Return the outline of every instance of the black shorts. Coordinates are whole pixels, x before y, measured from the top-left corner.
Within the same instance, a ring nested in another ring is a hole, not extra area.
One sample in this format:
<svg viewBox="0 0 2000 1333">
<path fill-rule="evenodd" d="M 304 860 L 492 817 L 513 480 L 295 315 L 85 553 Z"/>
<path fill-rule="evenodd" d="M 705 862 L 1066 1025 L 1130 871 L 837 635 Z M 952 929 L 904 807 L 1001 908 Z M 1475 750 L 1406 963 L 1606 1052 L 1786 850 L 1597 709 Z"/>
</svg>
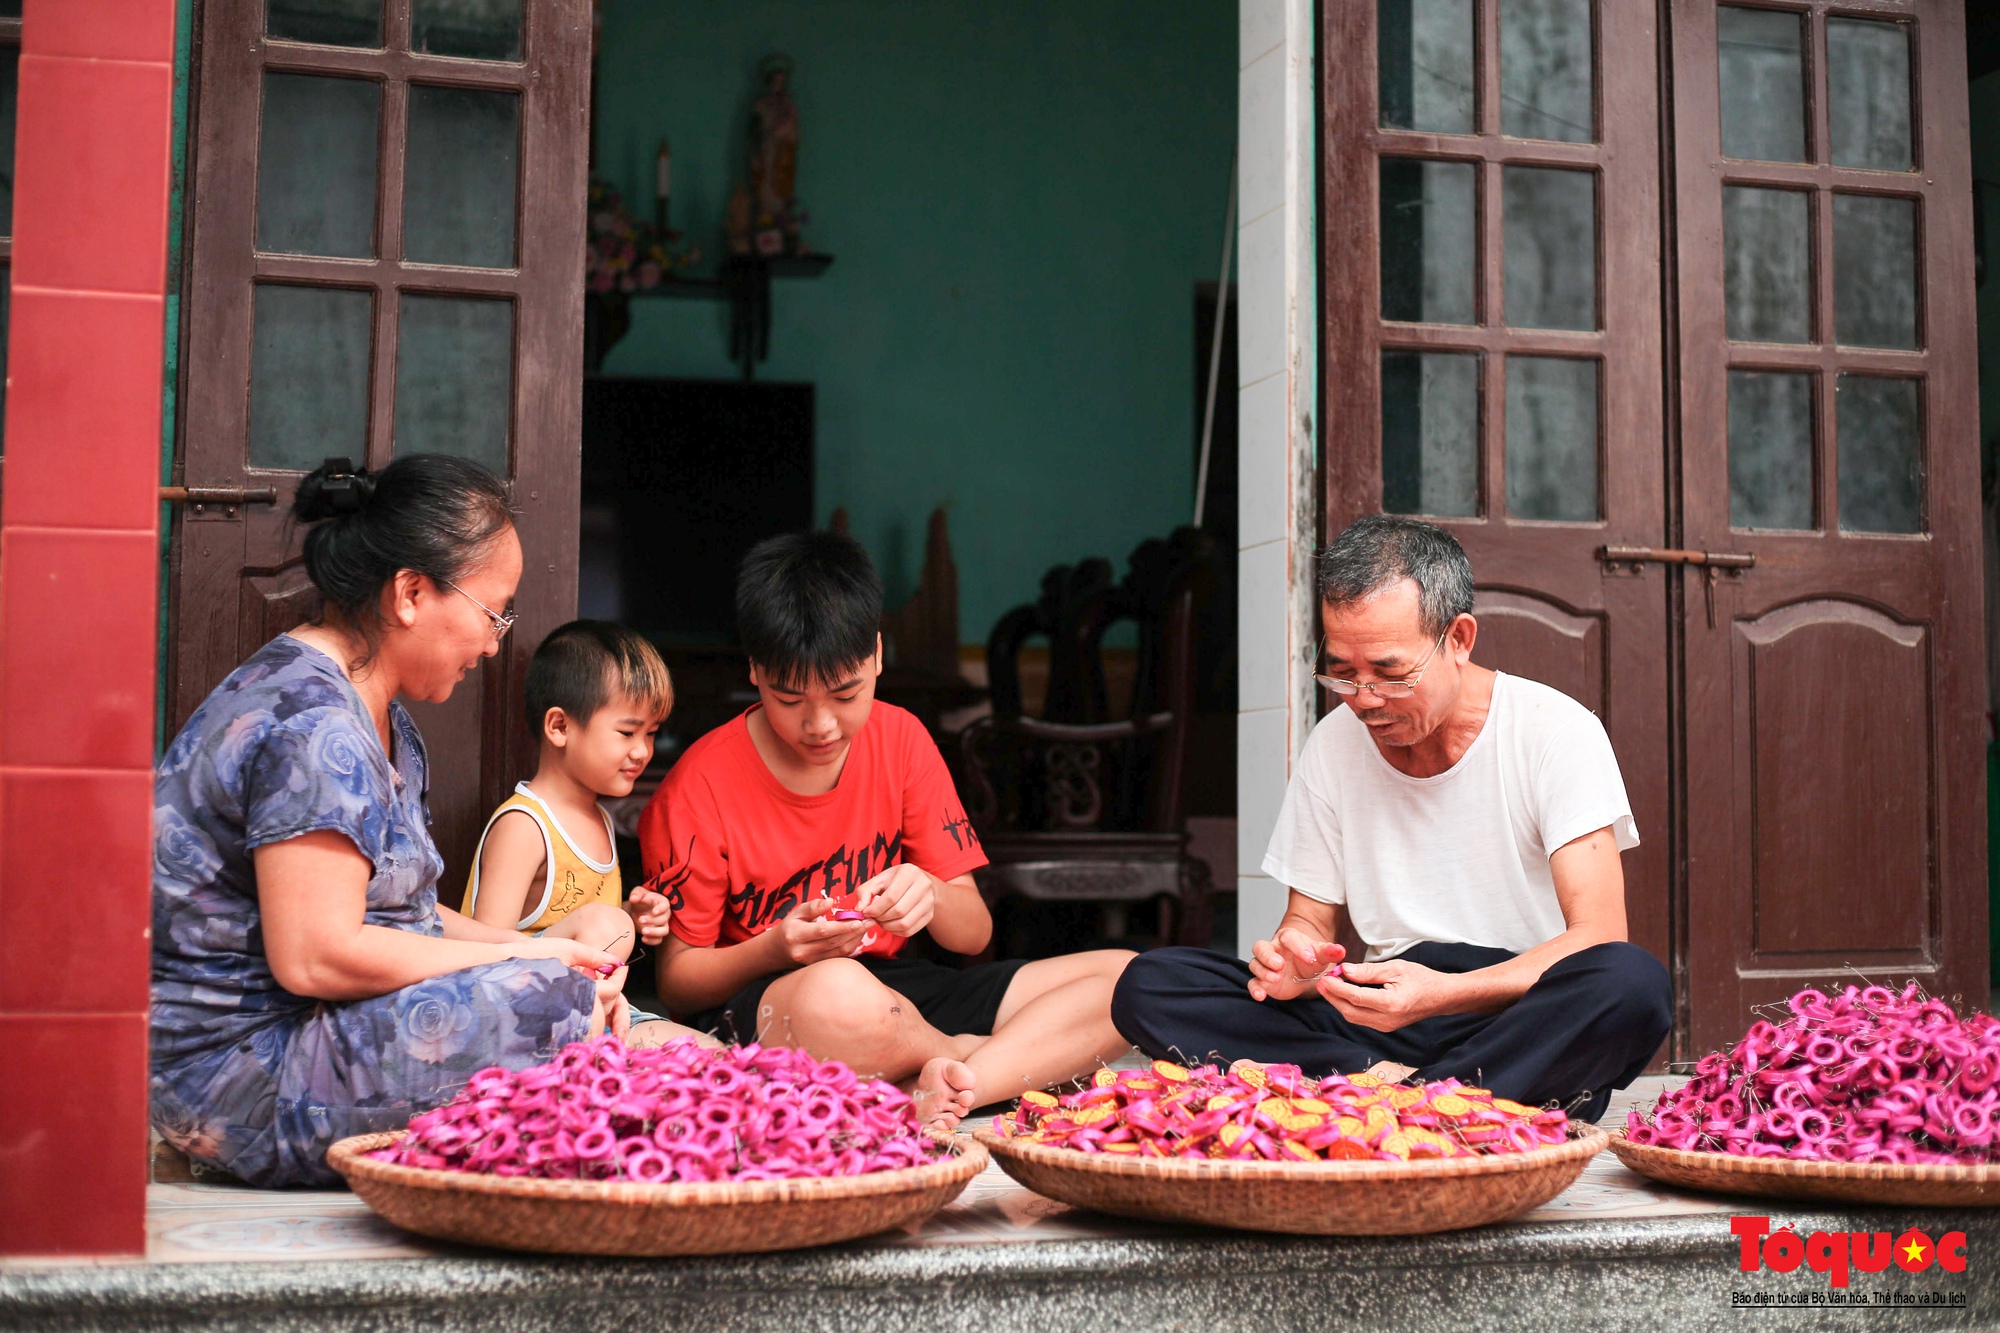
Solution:
<svg viewBox="0 0 2000 1333">
<path fill-rule="evenodd" d="M 1026 960 L 1011 959 L 959 969 L 920 959 L 862 957 L 856 959 L 882 983 L 911 1002 L 926 1021 L 945 1034 L 991 1035 L 1006 990 Z M 740 990 L 724 1005 L 685 1018 L 686 1025 L 736 1043 L 754 1042 L 765 990 L 788 972 L 763 976 Z"/>
</svg>

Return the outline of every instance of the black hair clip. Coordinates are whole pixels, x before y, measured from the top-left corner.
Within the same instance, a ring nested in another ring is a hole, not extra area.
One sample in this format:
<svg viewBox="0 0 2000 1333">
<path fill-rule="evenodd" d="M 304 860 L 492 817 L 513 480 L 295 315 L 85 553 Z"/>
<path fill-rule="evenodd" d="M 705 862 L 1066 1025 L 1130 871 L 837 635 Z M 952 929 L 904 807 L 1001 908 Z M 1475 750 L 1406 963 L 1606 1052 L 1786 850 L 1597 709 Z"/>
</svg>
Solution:
<svg viewBox="0 0 2000 1333">
<path fill-rule="evenodd" d="M 322 463 L 322 492 L 330 508 L 337 514 L 357 513 L 372 493 L 374 480 L 363 470 L 357 470 L 350 459 L 345 457 L 329 457 Z"/>
</svg>

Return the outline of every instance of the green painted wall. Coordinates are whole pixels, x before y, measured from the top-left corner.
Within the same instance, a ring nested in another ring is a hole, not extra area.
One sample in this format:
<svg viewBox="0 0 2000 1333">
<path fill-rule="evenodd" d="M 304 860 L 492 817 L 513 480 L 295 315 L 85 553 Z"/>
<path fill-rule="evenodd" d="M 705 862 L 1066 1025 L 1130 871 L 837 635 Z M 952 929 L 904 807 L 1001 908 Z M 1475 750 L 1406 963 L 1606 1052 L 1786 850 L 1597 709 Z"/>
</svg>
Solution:
<svg viewBox="0 0 2000 1333">
<path fill-rule="evenodd" d="M 798 190 L 811 215 L 807 241 L 837 259 L 822 279 L 778 283 L 770 360 L 758 376 L 818 385 L 817 514 L 845 505 L 896 599 L 915 584 L 929 510 L 947 505 L 960 577 L 962 641 L 981 641 L 1000 612 L 1033 596 L 1048 565 L 1098 553 L 1119 563 L 1137 542 L 1190 518 L 1194 384 L 1193 284 L 1216 279 L 1236 122 L 1237 6 L 1227 0 L 1014 0 L 1006 6 L 866 0 L 606 0 L 599 54 L 597 168 L 650 216 L 654 149 L 663 135 L 674 145 L 674 223 L 719 253 L 722 211 L 738 173 L 757 59 L 774 50 L 793 55 L 803 137 Z M 725 308 L 718 302 L 637 300 L 631 333 L 606 358 L 605 373 L 728 377 Z"/>
</svg>

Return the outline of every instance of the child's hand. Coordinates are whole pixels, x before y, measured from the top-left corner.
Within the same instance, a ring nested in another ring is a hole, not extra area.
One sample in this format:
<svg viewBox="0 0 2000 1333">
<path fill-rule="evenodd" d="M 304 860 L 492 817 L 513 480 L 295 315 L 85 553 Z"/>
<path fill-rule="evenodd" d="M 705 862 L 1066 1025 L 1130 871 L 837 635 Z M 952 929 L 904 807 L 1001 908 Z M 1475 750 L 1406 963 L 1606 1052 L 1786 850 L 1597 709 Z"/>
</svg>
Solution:
<svg viewBox="0 0 2000 1333">
<path fill-rule="evenodd" d="M 858 952 L 873 923 L 866 920 L 855 922 L 833 921 L 830 916 L 834 904 L 828 899 L 816 898 L 802 901 L 772 928 L 779 936 L 786 957 L 791 963 L 801 966 L 831 958 L 852 957 Z"/>
<path fill-rule="evenodd" d="M 864 883 L 857 892 L 857 908 L 878 922 L 887 931 L 903 937 L 913 936 L 930 922 L 936 907 L 936 879 L 919 867 L 906 863 L 892 867 Z"/>
<path fill-rule="evenodd" d="M 643 886 L 633 888 L 624 907 L 631 916 L 642 942 L 648 946 L 657 947 L 663 942 L 667 934 L 672 913 L 671 901 L 663 895 Z"/>
</svg>

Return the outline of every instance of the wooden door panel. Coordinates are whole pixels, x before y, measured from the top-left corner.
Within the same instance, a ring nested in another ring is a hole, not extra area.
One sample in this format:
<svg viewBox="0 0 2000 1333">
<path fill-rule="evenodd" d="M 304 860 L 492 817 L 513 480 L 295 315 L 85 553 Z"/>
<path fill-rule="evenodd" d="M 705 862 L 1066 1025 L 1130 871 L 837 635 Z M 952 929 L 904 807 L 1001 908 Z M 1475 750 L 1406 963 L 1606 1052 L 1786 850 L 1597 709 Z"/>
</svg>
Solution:
<svg viewBox="0 0 2000 1333">
<path fill-rule="evenodd" d="M 492 809 L 482 788 L 482 742 L 488 698 L 495 684 L 489 665 L 467 676 L 444 704 L 405 702 L 424 740 L 429 763 L 431 832 L 446 865 L 438 887 L 440 901 L 450 907 L 460 903 L 470 867 L 471 852 Z"/>
<path fill-rule="evenodd" d="M 1930 970 L 1929 927 L 1935 905 L 1933 769 L 1935 762 L 1929 695 L 1929 646 L 1927 632 L 1851 602 L 1820 600 L 1790 606 L 1736 626 L 1736 752 L 1748 769 L 1741 780 L 1750 796 L 1739 817 L 1738 843 L 1750 856 L 1750 956 L 1740 963 L 1746 969 L 1877 967 Z"/>
<path fill-rule="evenodd" d="M 1979 478 L 1962 6 L 1954 0 L 1809 0 L 1798 5 L 1804 137 L 1790 136 L 1778 162 L 1725 155 L 1719 111 L 1719 9 L 1707 0 L 1675 0 L 1674 34 L 1683 547 L 1753 556 L 1756 564 L 1718 581 L 1711 613 L 1701 577 L 1689 572 L 1685 598 L 1689 981 L 1694 1055 L 1740 1036 L 1752 1005 L 1863 974 L 1985 1004 L 1987 988 Z M 1765 233 L 1732 228 L 1735 208 L 1757 191 L 1806 195 L 1791 242 L 1804 261 L 1785 301 L 1798 315 L 1783 329 L 1760 326 L 1752 343 L 1739 298 L 1758 293 L 1741 275 Z M 1906 39 L 1911 76 L 1834 89 L 1827 59 L 1829 23 L 1870 24 Z M 1830 104 L 1878 101 L 1912 125 L 1907 154 L 1880 163 L 1842 160 L 1829 137 Z M 1854 331 L 1868 308 L 1842 285 L 1840 267 L 1889 274 L 1915 334 Z M 1909 200 L 1917 234 L 1891 255 L 1882 230 L 1839 230 L 1843 199 Z M 1914 383 L 1901 469 L 1879 467 L 1883 419 L 1864 410 L 1885 379 Z M 1756 416 L 1776 375 L 1799 388 L 1792 417 Z M 1767 489 L 1783 456 L 1788 489 Z M 1774 425 L 1791 452 L 1772 451 Z"/>
<path fill-rule="evenodd" d="M 241 580 L 241 613 L 234 647 L 241 658 L 278 635 L 316 618 L 322 598 L 307 576 L 302 564 L 294 564 L 278 573 L 266 575 L 250 574 Z"/>
<path fill-rule="evenodd" d="M 1512 590 L 1480 588 L 1474 608 L 1479 630 L 1473 658 L 1480 665 L 1548 684 L 1602 715 L 1607 695 L 1604 678 L 1603 612 L 1580 614 L 1548 598 Z"/>
<path fill-rule="evenodd" d="M 1470 66 L 1435 85 L 1473 85 L 1459 111 L 1391 109 L 1377 19 L 1411 8 L 1348 2 L 1323 6 L 1326 87 L 1323 124 L 1322 243 L 1325 266 L 1325 526 L 1329 535 L 1389 503 L 1448 529 L 1466 549 L 1478 584 L 1476 661 L 1554 686 L 1594 710 L 1607 726 L 1643 841 L 1624 857 L 1630 937 L 1672 966 L 1668 589 L 1657 571 L 1633 577 L 1607 569 L 1596 553 L 1605 544 L 1662 544 L 1666 531 L 1662 364 L 1657 9 L 1652 0 L 1598 0 L 1590 6 L 1591 111 L 1572 110 L 1559 132 L 1540 121 L 1534 139 L 1506 126 L 1521 103 L 1501 90 L 1508 23 L 1520 21 L 1527 8 L 1477 0 L 1462 49 Z M 1573 458 L 1553 469 L 1527 385 L 1529 370 L 1593 365 L 1596 391 L 1573 398 Z M 1589 236 L 1536 248 L 1529 186 L 1585 176 Z M 1596 311 L 1539 317 L 1507 284 L 1583 270 Z M 1398 219 L 1455 208 L 1457 221 L 1439 228 L 1438 269 L 1405 289 L 1394 276 L 1414 241 L 1423 267 L 1432 235 Z M 1562 502 L 1535 502 L 1513 484 L 1534 473 Z M 1445 451 L 1414 468 L 1407 452 L 1417 434 Z M 1453 279 L 1464 291 L 1432 311 L 1433 277 Z M 1383 207 L 1390 189 L 1422 195 L 1422 208 Z M 1413 185 L 1412 168 L 1441 172 L 1442 193 Z M 1404 432 L 1395 468 L 1384 467 L 1392 421 Z M 1509 268 L 1510 234 L 1534 262 Z M 1423 395 L 1446 386 L 1435 417 Z M 1416 384 L 1418 412 L 1403 397 Z"/>
<path fill-rule="evenodd" d="M 453 903 L 483 817 L 532 766 L 535 744 L 519 714 L 527 658 L 541 638 L 575 612 L 590 0 L 522 0 L 521 47 L 512 55 L 444 56 L 414 45 L 410 0 L 386 0 L 379 43 L 370 47 L 265 38 L 265 0 L 203 0 L 182 352 L 183 449 L 174 480 L 188 486 L 272 488 L 278 501 L 221 514 L 178 513 L 173 537 L 169 717 L 176 728 L 227 673 L 266 641 L 310 616 L 316 603 L 300 563 L 303 532 L 286 518 L 301 474 L 324 451 L 378 470 L 412 448 L 452 448 L 490 461 L 504 447 L 525 571 L 513 605 L 519 620 L 498 655 L 460 685 L 446 706 L 414 708 L 430 751 L 433 830 L 447 864 L 442 898 Z M 483 200 L 513 186 L 515 244 L 441 252 L 435 228 L 405 253 L 405 197 L 430 198 L 432 218 L 488 216 L 483 210 L 451 212 L 441 192 L 470 184 L 465 161 L 431 179 L 405 145 L 421 102 L 439 88 L 463 89 L 519 107 L 518 160 L 495 147 L 473 193 Z M 505 438 L 458 436 L 397 407 L 400 356 L 415 346 L 414 364 L 454 364 L 438 335 L 404 329 L 399 314 L 414 301 L 435 313 L 444 302 L 506 304 L 513 341 Z M 264 95 L 276 76 L 292 88 L 334 80 L 379 86 L 373 209 L 352 207 L 358 176 L 326 174 L 319 192 L 294 153 L 264 153 L 267 116 L 283 132 L 305 123 Z M 368 291 L 368 329 L 284 324 L 279 304 L 261 331 L 258 291 Z M 303 226 L 259 240 L 260 171 L 268 158 L 292 184 L 283 211 Z M 319 244 L 318 214 L 373 220 L 365 240 L 351 228 L 341 244 Z M 343 397 L 311 379 L 314 373 L 361 363 L 368 368 Z M 270 392 L 263 420 L 290 422 L 290 436 L 268 428 L 252 446 L 258 392 Z M 313 410 L 326 405 L 352 410 L 340 421 Z"/>
</svg>

